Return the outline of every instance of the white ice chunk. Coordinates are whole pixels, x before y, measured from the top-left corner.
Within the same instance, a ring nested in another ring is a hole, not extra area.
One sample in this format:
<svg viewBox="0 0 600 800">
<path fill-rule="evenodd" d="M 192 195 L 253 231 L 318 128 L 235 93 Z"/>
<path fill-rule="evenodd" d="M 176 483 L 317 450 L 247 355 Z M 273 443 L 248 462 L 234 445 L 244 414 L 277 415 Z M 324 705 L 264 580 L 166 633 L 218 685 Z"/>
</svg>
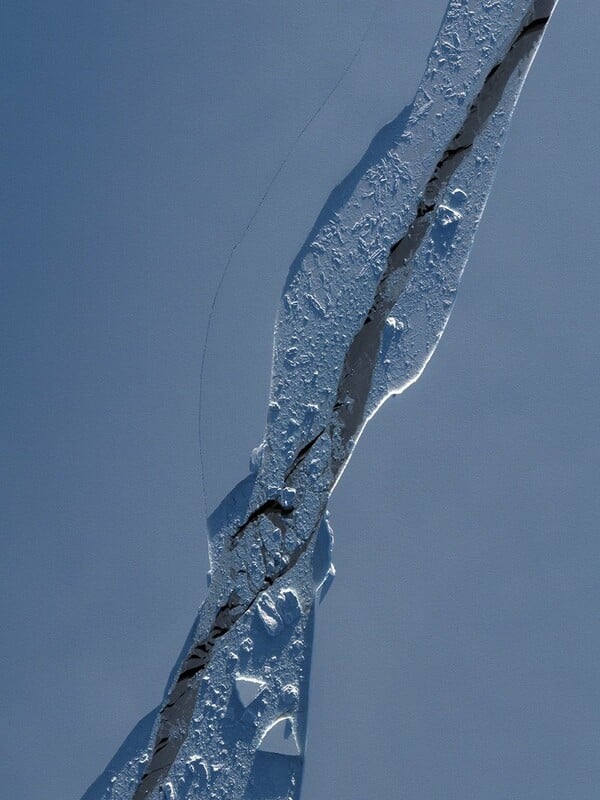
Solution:
<svg viewBox="0 0 600 800">
<path fill-rule="evenodd" d="M 294 729 L 292 718 L 288 715 L 275 721 L 266 731 L 259 746 L 259 750 L 283 755 L 294 756 L 299 756 L 301 752 Z"/>
<path fill-rule="evenodd" d="M 404 329 L 405 325 L 402 321 L 393 316 L 388 316 L 386 322 L 392 329 L 396 331 L 400 331 Z"/>
<path fill-rule="evenodd" d="M 442 226 L 446 226 L 452 224 L 456 224 L 462 218 L 462 214 L 449 206 L 445 205 L 440 205 L 438 211 L 438 217 Z"/>
<path fill-rule="evenodd" d="M 257 605 L 260 618 L 264 625 L 267 631 L 271 636 L 275 636 L 279 632 L 282 627 L 282 621 L 274 602 L 269 595 L 264 595 L 260 599 Z"/>
<path fill-rule="evenodd" d="M 295 501 L 296 495 L 296 490 L 291 487 L 285 487 L 280 494 L 279 500 L 282 506 L 286 510 L 290 510 L 294 508 Z"/>
<path fill-rule="evenodd" d="M 263 441 L 259 446 L 255 447 L 251 452 L 249 464 L 249 469 L 251 473 L 255 473 L 259 471 L 263 458 L 265 448 L 265 444 Z"/>
<path fill-rule="evenodd" d="M 458 206 L 462 205 L 466 202 L 467 198 L 467 194 L 460 188 L 455 188 L 451 193 L 451 197 L 453 206 Z"/>
<path fill-rule="evenodd" d="M 195 754 L 190 757 L 187 762 L 187 766 L 189 773 L 195 776 L 202 778 L 207 781 L 208 777 L 208 769 L 203 761 L 201 756 Z"/>
<path fill-rule="evenodd" d="M 286 589 L 279 592 L 274 600 L 269 594 L 264 594 L 257 603 L 258 611 L 260 617 L 267 631 L 271 636 L 275 636 L 281 632 L 285 626 L 293 625 L 299 619 L 301 612 L 298 598 L 295 592 L 290 589 Z"/>
<path fill-rule="evenodd" d="M 277 608 L 285 625 L 293 625 L 299 618 L 301 612 L 298 597 L 294 591 L 289 589 L 280 592 L 278 596 Z"/>
<path fill-rule="evenodd" d="M 235 685 L 239 700 L 246 709 L 262 692 L 266 686 L 264 682 L 256 678 L 241 676 L 235 678 Z"/>
<path fill-rule="evenodd" d="M 175 800 L 176 796 L 175 791 L 171 782 L 166 782 L 162 788 L 162 795 L 165 800 Z"/>
</svg>

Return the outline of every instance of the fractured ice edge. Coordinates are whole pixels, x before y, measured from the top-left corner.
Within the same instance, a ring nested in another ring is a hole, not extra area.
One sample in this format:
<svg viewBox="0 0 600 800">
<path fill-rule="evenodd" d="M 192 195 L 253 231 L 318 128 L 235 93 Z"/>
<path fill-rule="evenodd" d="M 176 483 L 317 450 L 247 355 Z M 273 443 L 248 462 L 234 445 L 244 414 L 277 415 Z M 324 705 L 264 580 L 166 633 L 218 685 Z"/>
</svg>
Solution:
<svg viewBox="0 0 600 800">
<path fill-rule="evenodd" d="M 286 800 L 300 797 L 315 599 L 323 596 L 332 579 L 332 534 L 327 518 L 327 502 L 368 419 L 389 395 L 401 392 L 420 376 L 445 328 L 474 235 L 491 185 L 513 109 L 557 0 L 451 0 L 413 103 L 377 134 L 362 160 L 331 195 L 288 275 L 276 321 L 270 402 L 264 441 L 253 454 L 252 473 L 235 487 L 209 518 L 210 586 L 168 683 L 162 704 L 140 722 L 82 800 Z"/>
</svg>

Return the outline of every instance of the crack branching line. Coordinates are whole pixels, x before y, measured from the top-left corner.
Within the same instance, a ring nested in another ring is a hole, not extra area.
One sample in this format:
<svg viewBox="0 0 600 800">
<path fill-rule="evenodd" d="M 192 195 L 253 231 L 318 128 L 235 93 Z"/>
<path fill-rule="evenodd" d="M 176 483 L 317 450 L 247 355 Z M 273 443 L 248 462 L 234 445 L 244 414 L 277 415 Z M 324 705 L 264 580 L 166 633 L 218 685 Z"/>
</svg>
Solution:
<svg viewBox="0 0 600 800">
<path fill-rule="evenodd" d="M 200 675 L 209 663 L 216 645 L 256 603 L 265 591 L 294 567 L 313 541 L 324 513 L 331 489 L 351 453 L 353 438 L 364 423 L 364 414 L 386 319 L 405 287 L 411 274 L 413 260 L 429 230 L 442 193 L 498 105 L 510 78 L 529 56 L 539 41 L 555 4 L 554 0 L 536 0 L 530 7 L 504 58 L 491 68 L 459 131 L 453 136 L 426 185 L 406 234 L 391 247 L 386 269 L 379 280 L 371 307 L 347 351 L 329 424 L 300 449 L 284 478 L 287 483 L 326 431 L 335 444 L 331 457 L 331 481 L 319 502 L 308 534 L 279 569 L 271 572 L 265 561 L 262 582 L 251 599 L 243 601 L 235 589 L 219 608 L 208 635 L 192 647 L 162 708 L 151 758 L 132 799 L 145 800 L 167 775 L 187 735 L 197 698 Z M 294 510 L 285 508 L 279 501 L 270 499 L 251 512 L 232 537 L 230 550 L 234 549 L 248 527 L 264 515 L 285 527 Z"/>
</svg>

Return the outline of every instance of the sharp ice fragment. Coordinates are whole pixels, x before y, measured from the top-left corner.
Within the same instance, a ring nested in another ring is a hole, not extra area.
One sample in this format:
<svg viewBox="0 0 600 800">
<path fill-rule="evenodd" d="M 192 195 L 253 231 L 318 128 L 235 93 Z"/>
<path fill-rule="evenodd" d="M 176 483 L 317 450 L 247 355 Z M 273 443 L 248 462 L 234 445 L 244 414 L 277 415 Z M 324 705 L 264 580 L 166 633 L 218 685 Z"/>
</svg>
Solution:
<svg viewBox="0 0 600 800">
<path fill-rule="evenodd" d="M 293 730 L 292 718 L 288 716 L 280 718 L 268 728 L 263 737 L 259 746 L 259 750 L 283 755 L 294 756 L 300 755 L 300 750 L 299 745 Z"/>
<path fill-rule="evenodd" d="M 235 681 L 236 689 L 240 702 L 245 708 L 251 704 L 262 692 L 266 685 L 263 681 L 255 678 L 239 676 Z"/>
</svg>

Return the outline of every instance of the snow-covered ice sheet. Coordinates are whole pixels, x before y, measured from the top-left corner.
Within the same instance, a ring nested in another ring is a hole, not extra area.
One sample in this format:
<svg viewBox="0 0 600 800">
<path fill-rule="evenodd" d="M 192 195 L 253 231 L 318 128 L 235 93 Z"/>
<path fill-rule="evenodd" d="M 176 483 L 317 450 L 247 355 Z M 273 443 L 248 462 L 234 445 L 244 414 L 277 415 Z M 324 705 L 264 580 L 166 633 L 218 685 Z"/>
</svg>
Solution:
<svg viewBox="0 0 600 800">
<path fill-rule="evenodd" d="M 327 502 L 369 417 L 390 394 L 399 393 L 419 377 L 444 330 L 481 213 L 485 205 L 513 108 L 556 1 L 453 0 L 449 5 L 413 103 L 376 136 L 361 162 L 332 194 L 291 268 L 282 296 L 275 329 L 272 382 L 264 441 L 252 455 L 252 473 L 236 486 L 209 518 L 211 571 L 207 595 L 170 678 L 162 705 L 140 723 L 84 799 L 211 798 L 222 800 L 299 797 L 301 784 L 315 599 L 324 595 L 332 579 L 332 533 L 327 517 Z"/>
</svg>

